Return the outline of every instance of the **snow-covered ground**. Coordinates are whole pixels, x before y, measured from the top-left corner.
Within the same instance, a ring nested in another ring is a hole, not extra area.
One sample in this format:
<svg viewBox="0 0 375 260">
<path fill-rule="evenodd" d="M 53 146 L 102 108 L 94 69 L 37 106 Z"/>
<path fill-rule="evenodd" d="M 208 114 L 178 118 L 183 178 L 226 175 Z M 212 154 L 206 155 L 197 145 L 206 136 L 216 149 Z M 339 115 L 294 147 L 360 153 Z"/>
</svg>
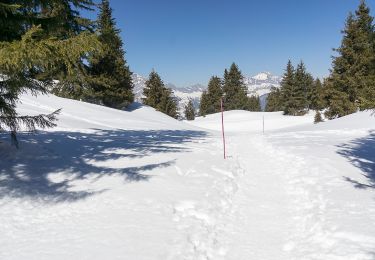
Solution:
<svg viewBox="0 0 375 260">
<path fill-rule="evenodd" d="M 188 123 L 176 121 L 150 108 L 135 104 L 129 111 L 120 111 L 52 96 L 31 97 L 25 94 L 18 109 L 20 113 L 47 113 L 59 108 L 63 108 L 58 127 L 35 135 L 24 134 L 20 136 L 21 146 L 18 151 L 9 145 L 9 137 L 3 133 L 0 138 L 0 259 L 231 259 L 235 260 L 312 259 L 332 260 L 341 259 L 375 259 L 375 119 L 370 112 L 361 112 L 333 121 L 313 125 L 313 113 L 303 117 L 286 117 L 279 113 L 257 113 L 234 111 L 225 113 L 228 155 L 227 161 L 223 159 L 219 114 L 207 116 Z M 261 134 L 264 115 L 265 133 Z"/>
</svg>

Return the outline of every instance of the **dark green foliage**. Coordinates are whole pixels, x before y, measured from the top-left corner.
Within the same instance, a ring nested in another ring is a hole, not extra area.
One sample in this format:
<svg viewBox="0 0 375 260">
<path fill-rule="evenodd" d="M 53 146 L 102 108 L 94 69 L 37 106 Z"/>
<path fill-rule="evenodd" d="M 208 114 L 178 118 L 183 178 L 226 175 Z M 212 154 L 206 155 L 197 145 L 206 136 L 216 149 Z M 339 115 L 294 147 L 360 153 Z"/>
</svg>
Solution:
<svg viewBox="0 0 375 260">
<path fill-rule="evenodd" d="M 333 119 L 342 116 L 348 115 L 357 111 L 357 107 L 354 102 L 351 102 L 350 99 L 349 94 L 345 92 L 335 89 L 332 85 L 333 83 L 329 81 L 328 80 L 326 84 L 325 82 L 325 98 L 329 107 L 324 113 L 325 117 L 329 119 Z"/>
<path fill-rule="evenodd" d="M 295 71 L 293 66 L 290 60 L 289 59 L 286 70 L 283 76 L 283 78 L 281 84 L 281 99 L 282 101 L 284 114 L 289 115 L 296 115 L 298 110 L 297 106 L 299 106 L 294 93 L 295 91 Z"/>
<path fill-rule="evenodd" d="M 333 58 L 331 74 L 327 80 L 325 86 L 327 104 L 328 108 L 325 115 L 329 118 L 334 118 L 344 116 L 357 111 L 359 109 L 365 109 L 374 108 L 375 90 L 375 43 L 373 19 L 370 15 L 370 9 L 366 6 L 365 1 L 361 1 L 359 6 L 354 15 L 350 14 L 347 19 L 343 32 L 343 38 L 340 47 L 336 49 L 338 56 Z"/>
<path fill-rule="evenodd" d="M 90 61 L 92 62 L 89 70 L 91 78 L 90 79 L 90 91 L 85 98 L 89 101 L 114 108 L 122 109 L 134 101 L 134 96 L 132 92 L 133 85 L 131 78 L 132 74 L 129 69 L 124 58 L 125 53 L 122 48 L 123 43 L 119 35 L 120 31 L 116 28 L 114 19 L 112 16 L 112 9 L 110 8 L 108 0 L 103 0 L 99 8 L 100 10 L 98 22 L 98 27 L 99 39 L 103 47 L 103 53 L 94 54 Z"/>
<path fill-rule="evenodd" d="M 249 98 L 248 96 L 248 101 L 247 110 L 252 111 L 258 112 L 261 111 L 261 106 L 259 96 L 250 96 Z"/>
<path fill-rule="evenodd" d="M 231 66 L 229 71 L 225 68 L 224 75 L 224 82 L 218 77 L 214 76 L 210 79 L 207 91 L 203 91 L 200 102 L 200 115 L 204 116 L 208 114 L 217 113 L 221 111 L 221 99 L 223 99 L 223 103 L 225 110 L 236 110 L 261 111 L 260 98 L 256 96 L 247 97 L 247 89 L 243 81 L 243 77 L 237 65 L 234 62 Z"/>
<path fill-rule="evenodd" d="M 38 19 L 31 19 L 34 17 L 38 18 L 39 2 L 21 1 L 13 1 L 14 5 L 8 5 L 8 1 L 0 1 L 0 13 L 5 14 L 6 19 L 0 18 L 0 31 L 6 34 L 1 36 L 0 47 L 0 74 L 2 78 L 0 80 L 0 131 L 7 131 L 11 132 L 11 136 L 14 144 L 17 145 L 16 134 L 20 129 L 24 130 L 33 131 L 37 127 L 44 128 L 53 127 L 56 116 L 60 111 L 56 111 L 48 115 L 26 116 L 19 116 L 15 109 L 19 99 L 19 95 L 25 92 L 30 92 L 34 95 L 47 92 L 46 86 L 50 83 L 51 78 L 45 78 L 42 80 L 37 80 L 33 79 L 37 68 L 37 74 L 42 73 L 49 76 L 51 71 L 55 71 L 63 65 L 66 70 L 66 74 L 73 78 L 78 76 L 76 61 L 86 57 L 87 53 L 92 52 L 100 47 L 96 36 L 84 32 L 74 36 L 63 39 L 52 36 L 39 25 L 34 27 L 33 22 Z M 44 6 L 49 6 L 50 2 L 46 1 Z M 27 10 L 35 10 L 31 14 Z M 10 31 L 9 32 L 9 28 L 14 28 Z"/>
<path fill-rule="evenodd" d="M 28 9 L 28 11 L 32 16 L 35 23 L 40 24 L 46 33 L 52 36 L 54 36 L 60 39 L 66 39 L 70 37 L 78 34 L 84 31 L 93 31 L 93 23 L 92 21 L 81 16 L 79 10 L 92 10 L 94 3 L 90 0 L 62 0 L 54 1 L 47 0 L 43 1 L 40 1 L 40 9 L 36 13 L 33 9 Z"/>
<path fill-rule="evenodd" d="M 275 108 L 279 109 L 281 107 L 285 115 L 293 115 L 295 116 L 304 115 L 312 105 L 312 97 L 314 94 L 314 82 L 313 78 L 310 73 L 307 72 L 304 64 L 302 60 L 295 71 L 294 67 L 289 59 L 281 84 L 281 93 L 277 94 L 273 93 L 272 99 L 280 98 L 280 100 L 272 100 L 271 106 L 274 106 L 267 109 Z"/>
<path fill-rule="evenodd" d="M 314 84 L 314 79 L 311 74 L 307 72 L 305 65 L 302 60 L 298 65 L 297 68 L 295 76 L 295 81 L 297 94 L 298 98 L 300 111 L 302 111 L 302 113 L 307 112 L 310 107 L 311 109 L 311 101 L 314 90 L 315 85 Z"/>
<path fill-rule="evenodd" d="M 222 82 L 220 78 L 215 76 L 213 76 L 210 80 L 208 84 L 208 88 L 206 92 L 202 93 L 201 102 L 201 107 L 203 107 L 203 110 L 200 110 L 202 115 L 210 114 L 220 112 L 221 108 L 220 101 L 222 97 L 223 93 L 222 88 Z M 207 95 L 204 98 L 203 95 Z"/>
<path fill-rule="evenodd" d="M 310 88 L 308 99 L 310 103 L 309 104 L 309 108 L 313 110 L 320 110 L 324 108 L 325 107 L 323 99 L 323 87 L 321 82 L 320 79 L 317 78 L 313 83 L 311 90 Z"/>
<path fill-rule="evenodd" d="M 1 0 L 0 3 L 0 41 L 11 41 L 15 39 L 19 40 L 21 36 L 24 32 L 23 24 L 25 23 L 26 18 L 21 12 L 21 7 L 20 3 L 17 4 L 13 1 L 9 1 Z"/>
<path fill-rule="evenodd" d="M 314 123 L 316 124 L 322 122 L 323 122 L 323 121 L 320 111 L 317 110 L 314 118 Z"/>
<path fill-rule="evenodd" d="M 154 71 L 152 71 L 149 76 L 149 78 L 146 82 L 146 85 L 143 91 L 144 96 L 143 101 L 144 104 L 152 107 L 159 111 L 177 119 L 179 115 L 177 111 L 177 102 L 173 96 L 171 90 L 165 87 L 165 86 L 159 75 Z"/>
<path fill-rule="evenodd" d="M 178 119 L 179 117 L 177 105 L 177 101 L 173 95 L 172 90 L 168 88 L 164 88 L 162 92 L 161 101 L 159 105 L 157 107 L 158 110 L 164 113 L 173 118 Z"/>
<path fill-rule="evenodd" d="M 213 76 L 210 80 L 208 85 L 208 89 L 207 93 L 209 102 L 208 109 L 207 113 L 216 113 L 221 111 L 221 104 L 220 106 L 222 95 L 223 97 L 223 88 L 221 79 L 219 77 Z"/>
<path fill-rule="evenodd" d="M 201 116 L 206 116 L 208 113 L 209 101 L 209 97 L 207 93 L 207 91 L 203 91 L 201 97 L 200 101 L 199 114 Z"/>
<path fill-rule="evenodd" d="M 283 105 L 282 94 L 279 88 L 272 87 L 271 90 L 272 91 L 268 94 L 266 108 L 265 106 L 265 111 L 268 112 L 282 111 L 283 109 Z"/>
<path fill-rule="evenodd" d="M 150 74 L 148 79 L 145 84 L 145 88 L 143 90 L 143 94 L 146 98 L 143 98 L 143 103 L 146 105 L 156 108 L 160 102 L 162 95 L 163 90 L 165 87 L 159 75 L 154 71 L 153 70 Z"/>
<path fill-rule="evenodd" d="M 80 14 L 79 10 L 92 10 L 94 3 L 90 0 L 44 0 L 42 1 L 23 1 L 22 12 L 25 17 L 25 23 L 28 24 L 40 25 L 44 32 L 51 37 L 55 37 L 60 40 L 65 40 L 78 35 L 82 33 L 89 34 L 93 33 L 93 21 L 83 18 Z M 89 76 L 87 74 L 87 67 L 85 63 L 92 53 L 100 53 L 102 48 L 98 47 L 76 60 L 70 62 L 75 64 L 75 71 L 74 76 L 68 72 L 68 68 L 63 64 L 56 66 L 52 69 L 42 71 L 36 67 L 30 72 L 33 78 L 43 81 L 50 79 L 58 80 L 60 84 L 55 84 L 53 92 L 61 96 L 78 99 L 82 97 L 88 87 Z M 27 26 L 23 28 L 29 28 Z"/>
<path fill-rule="evenodd" d="M 194 107 L 193 102 L 190 98 L 189 101 L 187 105 L 185 107 L 185 118 L 188 120 L 194 120 L 195 118 L 195 111 Z"/>
<path fill-rule="evenodd" d="M 224 75 L 224 84 L 223 88 L 224 96 L 224 104 L 226 110 L 248 110 L 248 104 L 247 89 L 243 82 L 243 78 L 242 74 L 237 65 L 233 63 L 230 68 L 229 71 L 225 70 Z"/>
</svg>

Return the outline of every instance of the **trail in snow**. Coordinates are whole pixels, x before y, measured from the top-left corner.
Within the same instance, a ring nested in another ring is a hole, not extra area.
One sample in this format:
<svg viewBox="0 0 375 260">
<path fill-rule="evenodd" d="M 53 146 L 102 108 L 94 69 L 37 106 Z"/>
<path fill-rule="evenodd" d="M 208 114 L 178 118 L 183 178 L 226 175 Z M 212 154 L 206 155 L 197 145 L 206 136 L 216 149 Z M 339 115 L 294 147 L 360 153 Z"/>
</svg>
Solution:
<svg viewBox="0 0 375 260">
<path fill-rule="evenodd" d="M 373 190 L 353 190 L 353 186 L 346 181 L 342 174 L 348 174 L 354 171 L 346 166 L 346 172 L 339 171 L 345 163 L 338 155 L 332 158 L 333 147 L 327 140 L 320 140 L 315 146 L 311 144 L 307 146 L 305 140 L 296 141 L 294 133 L 284 135 L 284 140 L 274 137 L 255 136 L 251 137 L 246 135 L 231 139 L 236 153 L 240 154 L 246 173 L 239 186 L 239 190 L 235 203 L 241 205 L 237 225 L 242 228 L 230 238 L 233 242 L 228 259 L 247 259 L 243 256 L 250 256 L 255 259 L 374 259 L 375 237 L 375 207 Z M 348 140 L 351 136 L 334 134 L 334 136 L 324 137 L 334 143 L 338 140 Z M 323 142 L 327 141 L 325 151 L 331 158 L 324 157 L 325 153 L 317 150 L 321 150 Z M 360 214 L 364 220 L 359 222 Z M 319 133 L 314 140 L 319 139 Z"/>
<path fill-rule="evenodd" d="M 174 206 L 174 220 L 177 224 L 178 229 L 187 235 L 183 238 L 187 241 L 178 241 L 177 243 L 183 246 L 181 247 L 177 254 L 173 254 L 173 259 L 195 259 L 199 260 L 212 259 L 228 259 L 228 244 L 225 238 L 226 234 L 232 230 L 235 223 L 230 221 L 237 214 L 233 202 L 234 197 L 238 189 L 239 178 L 244 174 L 243 168 L 238 164 L 231 162 L 220 167 L 214 164 L 209 167 L 202 165 L 205 161 L 201 160 L 195 165 L 194 169 L 186 174 L 186 176 L 200 178 L 205 175 L 210 177 L 213 181 L 207 186 L 203 197 L 198 201 L 183 201 Z M 211 148 L 215 151 L 220 151 L 221 142 L 214 141 L 215 146 Z M 177 168 L 178 172 L 182 172 L 180 168 Z M 222 152 L 213 152 L 216 155 Z"/>
</svg>

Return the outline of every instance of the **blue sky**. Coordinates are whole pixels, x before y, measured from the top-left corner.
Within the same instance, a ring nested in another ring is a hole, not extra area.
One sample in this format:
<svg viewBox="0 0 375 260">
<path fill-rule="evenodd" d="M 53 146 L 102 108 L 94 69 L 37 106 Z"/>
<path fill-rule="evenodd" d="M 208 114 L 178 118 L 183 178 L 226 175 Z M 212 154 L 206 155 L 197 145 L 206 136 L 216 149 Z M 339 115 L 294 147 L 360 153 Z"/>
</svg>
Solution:
<svg viewBox="0 0 375 260">
<path fill-rule="evenodd" d="M 117 26 L 121 31 L 128 63 L 132 71 L 147 76 L 153 68 L 159 73 L 165 82 L 171 82 L 179 86 L 186 86 L 198 83 L 206 84 L 212 75 L 222 76 L 224 69 L 230 66 L 231 62 L 236 62 L 244 74 L 252 75 L 262 71 L 269 71 L 277 75 L 282 75 L 288 59 L 296 63 L 303 59 L 309 71 L 315 76 L 322 77 L 327 75 L 331 64 L 332 48 L 339 46 L 341 38 L 341 31 L 348 13 L 355 10 L 358 5 L 359 0 L 206 0 L 110 0 Z M 374 16 L 375 1 L 367 0 Z M 92 13 L 88 15 L 94 18 L 96 14 Z"/>
</svg>

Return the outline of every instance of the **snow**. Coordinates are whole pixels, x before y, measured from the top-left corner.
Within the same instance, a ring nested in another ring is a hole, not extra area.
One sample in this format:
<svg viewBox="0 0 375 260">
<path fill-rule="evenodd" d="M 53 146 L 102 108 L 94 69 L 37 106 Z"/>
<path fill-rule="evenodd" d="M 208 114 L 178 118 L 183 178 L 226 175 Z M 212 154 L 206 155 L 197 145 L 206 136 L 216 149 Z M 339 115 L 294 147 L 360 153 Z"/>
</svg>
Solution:
<svg viewBox="0 0 375 260">
<path fill-rule="evenodd" d="M 77 101 L 50 96 L 33 97 L 25 94 L 17 110 L 22 114 L 48 113 L 58 108 L 63 108 L 57 128 L 39 132 L 35 135 L 21 134 L 19 151 L 9 145 L 9 136 L 0 134 L 0 259 L 234 259 L 311 259 L 334 260 L 338 259 L 369 260 L 375 258 L 375 117 L 369 112 L 361 112 L 335 120 L 313 125 L 313 112 L 303 117 L 287 117 L 278 112 L 272 113 L 236 111 L 225 112 L 224 117 L 227 136 L 228 160 L 223 160 L 220 130 L 221 114 L 216 114 L 188 122 L 177 121 L 141 104 L 135 104 L 127 111 L 120 111 Z M 265 120 L 265 134 L 262 133 L 263 116 Z"/>
<path fill-rule="evenodd" d="M 264 72 L 260 73 L 252 77 L 253 79 L 258 80 L 267 80 L 271 74 L 268 72 Z"/>
<path fill-rule="evenodd" d="M 281 129 L 288 127 L 304 125 L 312 125 L 315 115 L 313 111 L 307 115 L 303 117 L 285 116 L 282 115 L 282 112 L 258 112 L 238 111 L 229 111 L 225 113 L 225 130 L 228 132 L 232 132 L 257 133 L 262 133 L 263 129 L 263 117 L 264 119 L 264 127 L 266 131 Z M 189 122 L 189 124 L 207 129 L 218 131 L 221 131 L 221 124 L 217 124 L 221 122 L 221 113 L 209 115 L 205 117 L 199 117 L 194 121 Z"/>
</svg>

